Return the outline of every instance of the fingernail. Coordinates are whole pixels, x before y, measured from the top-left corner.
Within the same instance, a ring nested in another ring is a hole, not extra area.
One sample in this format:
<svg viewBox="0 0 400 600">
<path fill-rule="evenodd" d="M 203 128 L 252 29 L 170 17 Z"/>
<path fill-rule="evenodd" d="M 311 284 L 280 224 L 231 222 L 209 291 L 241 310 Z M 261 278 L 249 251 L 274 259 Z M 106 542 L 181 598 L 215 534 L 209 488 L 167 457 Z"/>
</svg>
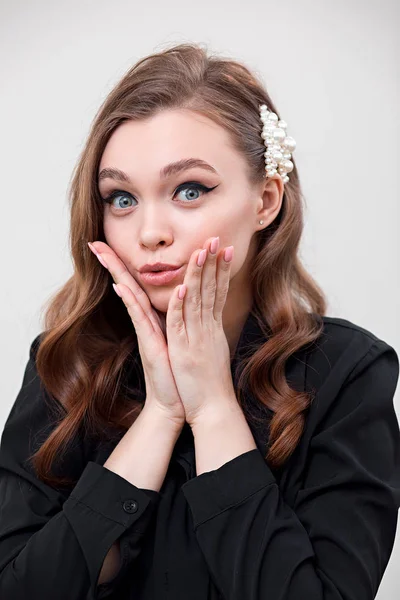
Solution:
<svg viewBox="0 0 400 600">
<path fill-rule="evenodd" d="M 89 241 L 88 244 L 88 245 L 92 252 L 93 252 L 97 257 L 98 253 L 94 247 Z"/>
<path fill-rule="evenodd" d="M 225 262 L 229 262 L 232 260 L 233 254 L 233 246 L 231 246 L 226 248 L 224 254 L 224 258 Z"/>
<path fill-rule="evenodd" d="M 105 261 L 100 254 L 97 253 L 97 257 L 99 261 L 104 267 L 108 269 L 108 266 Z"/>
<path fill-rule="evenodd" d="M 203 249 L 199 254 L 197 260 L 197 265 L 200 267 L 204 265 L 207 255 L 207 249 Z"/>
<path fill-rule="evenodd" d="M 114 289 L 118 296 L 122 298 L 122 294 L 120 292 L 118 287 L 117 289 L 117 286 L 114 282 L 112 285 Z"/>
<path fill-rule="evenodd" d="M 178 291 L 178 295 L 179 299 L 183 299 L 185 295 L 186 291 L 186 286 L 185 284 L 181 284 Z"/>
<path fill-rule="evenodd" d="M 219 236 L 215 238 L 214 238 L 210 246 L 210 251 L 212 254 L 216 254 L 218 249 L 219 243 Z"/>
</svg>

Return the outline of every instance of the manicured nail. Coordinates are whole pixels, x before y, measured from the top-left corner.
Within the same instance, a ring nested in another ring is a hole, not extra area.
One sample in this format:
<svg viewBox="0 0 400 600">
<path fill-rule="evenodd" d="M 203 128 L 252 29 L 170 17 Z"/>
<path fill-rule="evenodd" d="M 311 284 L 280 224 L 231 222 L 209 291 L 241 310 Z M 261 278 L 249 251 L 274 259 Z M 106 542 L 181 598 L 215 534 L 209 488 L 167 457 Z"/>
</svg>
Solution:
<svg viewBox="0 0 400 600">
<path fill-rule="evenodd" d="M 108 267 L 105 261 L 99 253 L 97 253 L 97 257 L 99 261 L 104 267 L 108 269 Z"/>
<path fill-rule="evenodd" d="M 93 252 L 97 257 L 98 253 L 94 247 L 89 241 L 88 244 L 88 245 L 92 252 Z"/>
<path fill-rule="evenodd" d="M 215 238 L 214 238 L 211 243 L 210 247 L 210 251 L 212 254 L 216 254 L 218 249 L 219 243 L 219 236 Z"/>
<path fill-rule="evenodd" d="M 120 293 L 119 289 L 115 283 L 112 284 L 112 285 L 114 289 L 118 296 L 122 298 L 122 294 Z"/>
<path fill-rule="evenodd" d="M 233 255 L 233 246 L 232 246 L 225 248 L 224 256 L 224 260 L 229 263 L 232 259 Z"/>
<path fill-rule="evenodd" d="M 204 249 L 199 253 L 197 260 L 197 264 L 199 267 L 203 266 L 207 256 L 207 249 L 208 248 Z"/>
<path fill-rule="evenodd" d="M 178 296 L 181 301 L 184 297 L 186 292 L 186 286 L 185 284 L 181 284 L 178 291 Z"/>
</svg>

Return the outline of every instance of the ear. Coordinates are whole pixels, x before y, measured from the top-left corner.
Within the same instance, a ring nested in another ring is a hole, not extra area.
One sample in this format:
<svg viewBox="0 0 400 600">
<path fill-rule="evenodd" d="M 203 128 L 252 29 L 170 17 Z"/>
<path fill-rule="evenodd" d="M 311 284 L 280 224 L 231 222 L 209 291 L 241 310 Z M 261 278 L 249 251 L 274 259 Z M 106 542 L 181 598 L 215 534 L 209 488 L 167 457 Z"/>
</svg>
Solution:
<svg viewBox="0 0 400 600">
<path fill-rule="evenodd" d="M 281 209 L 284 191 L 284 184 L 280 174 L 276 174 L 271 177 L 266 177 L 265 182 L 262 184 L 260 196 L 258 200 L 259 209 L 257 213 L 257 221 L 262 220 L 264 221 L 263 228 L 273 222 L 276 217 L 279 213 Z"/>
</svg>

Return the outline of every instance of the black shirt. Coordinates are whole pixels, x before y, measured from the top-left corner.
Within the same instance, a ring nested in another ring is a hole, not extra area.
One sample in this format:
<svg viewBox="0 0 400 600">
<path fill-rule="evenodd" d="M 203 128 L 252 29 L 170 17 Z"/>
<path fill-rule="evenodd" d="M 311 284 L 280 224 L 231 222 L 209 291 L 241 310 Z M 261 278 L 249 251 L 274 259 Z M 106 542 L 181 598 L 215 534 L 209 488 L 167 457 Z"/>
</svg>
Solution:
<svg viewBox="0 0 400 600">
<path fill-rule="evenodd" d="M 323 317 L 324 330 L 317 343 L 292 355 L 286 365 L 286 378 L 296 389 L 317 392 L 308 412 L 302 439 L 283 468 L 273 471 L 263 458 L 268 440 L 267 427 L 251 427 L 257 448 L 242 454 L 217 469 L 196 476 L 194 441 L 190 427 L 186 423 L 176 444 L 161 491 L 141 489 L 103 466 L 117 442 L 94 444 L 82 435 L 69 450 L 62 469 L 80 479 L 70 492 L 62 492 L 39 481 L 26 461 L 33 448 L 33 442 L 44 441 L 52 428 L 52 416 L 44 400 L 34 362 L 39 335 L 32 343 L 22 385 L 5 425 L 0 444 L 0 599 L 5 600 L 86 600 L 96 598 L 147 600 L 366 600 L 374 599 L 394 545 L 400 496 L 400 432 L 393 401 L 399 373 L 399 359 L 394 349 L 369 331 L 341 318 Z M 234 384 L 237 362 L 249 346 L 265 340 L 251 312 L 243 328 L 232 365 Z M 112 581 L 96 586 L 105 555 L 119 537 L 123 567 Z M 246 399 L 259 411 L 258 405 L 247 389 Z M 266 424 L 271 413 L 263 407 Z"/>
</svg>

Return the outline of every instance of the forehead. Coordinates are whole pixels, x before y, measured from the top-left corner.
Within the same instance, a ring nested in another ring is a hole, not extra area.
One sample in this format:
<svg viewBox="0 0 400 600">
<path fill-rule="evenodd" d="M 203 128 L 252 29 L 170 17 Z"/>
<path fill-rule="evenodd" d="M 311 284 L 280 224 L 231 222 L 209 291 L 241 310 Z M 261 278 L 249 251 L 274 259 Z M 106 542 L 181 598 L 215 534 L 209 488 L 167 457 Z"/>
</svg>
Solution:
<svg viewBox="0 0 400 600">
<path fill-rule="evenodd" d="M 149 118 L 136 121 L 127 121 L 120 125 L 112 134 L 104 150 L 99 167 L 99 171 L 106 167 L 116 167 L 128 173 L 134 178 L 138 178 L 144 175 L 155 177 L 163 166 L 170 162 L 193 156 L 204 160 L 213 165 L 219 173 L 224 174 L 236 169 L 244 168 L 244 162 L 242 156 L 233 148 L 231 139 L 228 131 L 207 117 L 189 110 L 179 109 L 175 110 L 165 110 Z"/>
</svg>

